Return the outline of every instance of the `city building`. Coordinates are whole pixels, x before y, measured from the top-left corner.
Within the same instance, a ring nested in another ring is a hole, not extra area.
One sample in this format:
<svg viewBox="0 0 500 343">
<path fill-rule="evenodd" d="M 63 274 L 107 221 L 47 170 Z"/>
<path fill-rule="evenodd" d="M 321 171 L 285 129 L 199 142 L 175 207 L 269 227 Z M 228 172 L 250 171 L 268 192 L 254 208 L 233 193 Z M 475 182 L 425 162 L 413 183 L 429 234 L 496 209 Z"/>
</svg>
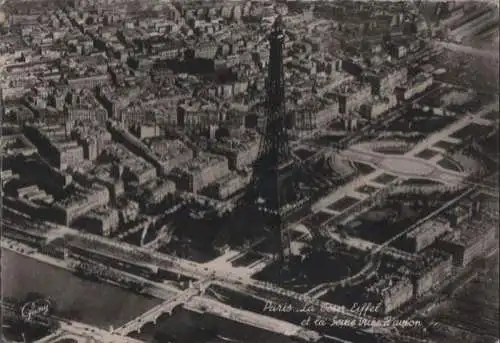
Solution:
<svg viewBox="0 0 500 343">
<path fill-rule="evenodd" d="M 161 204 L 165 201 L 174 196 L 176 189 L 175 183 L 169 180 L 155 179 L 144 184 L 137 190 L 137 194 L 136 198 L 141 208 L 147 210 Z"/>
<path fill-rule="evenodd" d="M 48 194 L 44 190 L 40 189 L 37 185 L 32 185 L 16 189 L 16 195 L 18 199 L 23 199 L 29 202 L 47 205 L 52 203 L 54 199 L 52 195 Z"/>
<path fill-rule="evenodd" d="M 455 228 L 465 222 L 469 220 L 473 215 L 475 208 L 476 204 L 470 201 L 464 200 L 445 211 L 443 215 L 448 219 L 451 227 Z"/>
<path fill-rule="evenodd" d="M 457 266 L 467 266 L 473 259 L 484 255 L 496 241 L 496 237 L 497 225 L 491 222 L 486 223 L 476 220 L 463 222 L 456 227 L 454 231 L 447 234 L 439 240 L 439 247 L 453 255 L 453 264 Z"/>
<path fill-rule="evenodd" d="M 247 166 L 252 164 L 257 159 L 259 150 L 260 136 L 254 131 L 249 130 L 244 132 L 236 137 L 223 137 L 210 147 L 211 152 L 225 156 L 228 160 L 230 169 L 242 170 Z"/>
<path fill-rule="evenodd" d="M 106 86 L 99 87 L 97 93 L 97 98 L 101 103 L 106 110 L 109 118 L 118 119 L 121 111 L 127 108 L 129 104 L 135 100 L 139 95 L 140 89 L 136 87 L 124 87 L 116 89 L 112 88 L 110 85 L 104 85 Z"/>
<path fill-rule="evenodd" d="M 177 112 L 177 121 L 178 125 L 188 128 L 206 128 L 213 124 L 218 124 L 221 120 L 218 109 L 214 105 L 210 104 L 203 104 L 200 102 L 196 102 L 192 103 L 187 103 L 179 105 Z M 228 86 L 228 90 L 232 87 Z"/>
<path fill-rule="evenodd" d="M 149 148 L 156 159 L 158 164 L 160 165 L 163 173 L 167 174 L 174 168 L 186 163 L 192 159 L 193 159 L 193 151 L 186 146 L 181 140 L 170 140 L 162 138 L 145 139 L 145 143 Z"/>
<path fill-rule="evenodd" d="M 420 252 L 415 260 L 410 263 L 409 267 L 414 286 L 414 295 L 418 297 L 436 287 L 437 287 L 450 277 L 452 270 L 453 263 L 452 262 L 452 256 L 450 253 L 443 251 L 434 246 L 421 251 Z"/>
<path fill-rule="evenodd" d="M 145 161 L 138 159 L 131 159 L 123 162 L 124 169 L 123 176 L 123 181 L 128 182 L 142 184 L 152 180 L 156 178 L 157 174 L 156 169 L 151 165 Z"/>
<path fill-rule="evenodd" d="M 214 198 L 218 200 L 225 200 L 243 189 L 249 183 L 250 179 L 249 175 L 241 175 L 235 172 L 231 172 L 231 173 L 221 178 L 212 184 L 207 187 L 204 194 L 210 197 Z"/>
<path fill-rule="evenodd" d="M 71 133 L 71 137 L 76 140 L 83 149 L 83 154 L 85 159 L 92 161 L 96 160 L 107 146 L 112 140 L 111 134 L 97 122 L 77 122 L 72 128 Z"/>
<path fill-rule="evenodd" d="M 407 67 L 398 65 L 384 65 L 377 69 L 368 71 L 365 76 L 366 80 L 371 84 L 371 88 L 374 95 L 386 96 L 393 94 L 396 87 L 406 84 L 408 76 L 408 71 Z"/>
<path fill-rule="evenodd" d="M 117 205 L 118 210 L 119 214 L 120 225 L 126 225 L 132 223 L 136 221 L 139 215 L 140 207 L 138 203 L 127 199 L 121 198 Z"/>
<path fill-rule="evenodd" d="M 349 82 L 343 83 L 337 87 L 333 93 L 336 95 L 337 101 L 339 105 L 339 114 L 345 114 L 358 111 L 362 105 L 372 100 L 372 89 L 370 84 L 366 84 L 356 81 Z"/>
<path fill-rule="evenodd" d="M 35 156 L 25 159 L 20 167 L 26 174 L 22 176 L 30 179 L 47 189 L 52 189 L 55 191 L 59 191 L 70 185 L 73 179 L 71 174 L 54 167 L 42 159 Z"/>
<path fill-rule="evenodd" d="M 395 92 L 397 97 L 399 101 L 402 101 L 410 99 L 416 95 L 422 93 L 428 89 L 432 86 L 434 81 L 432 74 L 420 73 L 409 81 L 408 85 L 396 87 Z"/>
<path fill-rule="evenodd" d="M 372 284 L 367 287 L 365 294 L 366 302 L 370 302 L 373 304 L 381 304 L 379 311 L 379 315 L 385 315 L 397 309 L 402 305 L 408 302 L 413 297 L 413 286 L 411 281 L 408 277 L 404 277 L 394 274 L 386 274 Z"/>
<path fill-rule="evenodd" d="M 222 177 L 230 173 L 227 157 L 205 153 L 201 153 L 190 161 L 180 166 L 173 169 L 171 173 L 171 177 L 175 182 L 178 189 L 196 193 L 205 187 Z"/>
<path fill-rule="evenodd" d="M 52 126 L 33 124 L 24 125 L 24 134 L 37 148 L 40 154 L 44 157 L 54 166 L 59 169 L 63 170 L 70 166 L 76 166 L 82 162 L 84 158 L 83 148 L 76 142 L 69 139 L 69 135 L 66 129 L 61 126 Z"/>
<path fill-rule="evenodd" d="M 107 118 L 108 114 L 106 110 L 98 101 L 89 89 L 83 89 L 75 94 L 71 92 L 65 97 L 70 99 L 69 103 L 63 104 L 63 113 L 67 122 L 84 121 L 96 121 L 103 125 Z"/>
<path fill-rule="evenodd" d="M 37 148 L 22 134 L 18 134 L 16 135 L 11 135 L 7 136 L 7 135 L 2 136 L 1 154 L 3 157 L 8 156 L 13 156 L 17 155 L 28 156 L 35 154 L 37 152 Z"/>
<path fill-rule="evenodd" d="M 60 199 L 53 203 L 51 207 L 52 217 L 55 222 L 65 225 L 71 224 L 76 218 L 86 214 L 92 210 L 108 204 L 110 199 L 109 192 L 105 187 L 95 184 L 89 188 L 85 188 L 77 186 L 64 198 Z"/>
<path fill-rule="evenodd" d="M 451 230 L 449 222 L 445 219 L 438 217 L 427 220 L 422 223 L 406 234 L 403 244 L 406 249 L 411 252 L 418 252 L 429 246 L 435 242 L 438 238 Z"/>
<path fill-rule="evenodd" d="M 118 229 L 119 221 L 119 215 L 117 210 L 113 208 L 104 206 L 95 208 L 76 220 L 75 224 L 78 228 L 86 230 L 88 232 L 104 236 L 109 236 Z"/>
<path fill-rule="evenodd" d="M 113 143 L 106 146 L 101 155 L 101 161 L 106 162 L 113 163 L 118 165 L 119 171 L 118 175 L 125 183 L 136 183 L 141 184 L 154 179 L 157 175 L 157 171 L 154 166 L 142 158 L 136 156 L 122 145 L 118 143 Z M 130 133 L 129 135 L 133 137 Z"/>
<path fill-rule="evenodd" d="M 78 170 L 73 173 L 75 180 L 82 185 L 90 185 L 96 183 L 105 187 L 109 190 L 111 204 L 116 205 L 118 200 L 124 193 L 124 183 L 122 179 L 124 169 L 116 164 L 106 163 L 100 163 L 90 169 L 80 171 Z"/>
<path fill-rule="evenodd" d="M 376 119 L 381 115 L 388 112 L 392 108 L 396 107 L 397 103 L 397 100 L 396 96 L 389 96 L 382 99 L 377 99 L 369 103 L 362 105 L 359 112 L 364 117 L 371 120 Z"/>
</svg>

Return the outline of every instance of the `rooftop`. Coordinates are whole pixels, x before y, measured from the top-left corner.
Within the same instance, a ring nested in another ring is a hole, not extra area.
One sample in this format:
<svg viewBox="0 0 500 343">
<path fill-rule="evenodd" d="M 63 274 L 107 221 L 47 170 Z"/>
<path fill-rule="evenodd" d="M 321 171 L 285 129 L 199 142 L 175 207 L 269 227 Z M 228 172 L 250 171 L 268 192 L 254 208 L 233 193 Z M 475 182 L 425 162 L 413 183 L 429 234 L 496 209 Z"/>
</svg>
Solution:
<svg viewBox="0 0 500 343">
<path fill-rule="evenodd" d="M 53 205 L 57 208 L 64 209 L 68 209 L 74 207 L 79 206 L 87 202 L 90 195 L 94 193 L 99 191 L 103 191 L 105 188 L 94 183 L 90 188 L 84 188 L 80 187 L 76 189 L 74 189 L 72 193 L 67 194 L 65 197 L 54 202 Z"/>
<path fill-rule="evenodd" d="M 395 274 L 386 274 L 380 279 L 379 279 L 372 284 L 367 287 L 367 292 L 374 295 L 383 296 L 396 292 L 401 288 L 406 287 L 411 284 L 410 278 L 404 277 L 403 278 L 399 275 Z"/>
<path fill-rule="evenodd" d="M 177 157 L 181 155 L 187 154 L 191 154 L 192 152 L 182 141 L 178 140 L 169 140 L 161 138 L 154 138 L 152 139 L 147 139 L 146 143 L 154 154 L 162 161 L 166 161 Z"/>
<path fill-rule="evenodd" d="M 417 236 L 429 231 L 434 231 L 438 230 L 439 231 L 442 227 L 446 227 L 449 228 L 450 226 L 448 221 L 443 218 L 440 218 L 436 217 L 426 221 L 420 225 L 418 226 L 407 234 L 407 238 L 414 238 Z"/>
<path fill-rule="evenodd" d="M 4 136 L 1 139 L 1 149 L 2 155 L 10 152 L 13 153 L 23 153 L 36 152 L 36 148 L 25 136 L 21 134 L 16 134 L 18 135 Z"/>
<path fill-rule="evenodd" d="M 348 81 L 340 84 L 336 87 L 335 92 L 342 95 L 347 95 L 354 94 L 361 90 L 361 89 L 365 89 L 371 87 L 367 84 L 364 84 L 358 81 L 352 80 Z"/>
<path fill-rule="evenodd" d="M 116 210 L 107 206 L 103 206 L 96 208 L 91 210 L 91 211 L 86 214 L 86 217 L 93 218 L 105 218 L 110 217 L 113 212 L 117 213 L 116 212 Z"/>
<path fill-rule="evenodd" d="M 471 246 L 480 239 L 487 232 L 493 228 L 491 227 L 496 227 L 496 224 L 492 222 L 487 225 L 483 222 L 478 220 L 473 220 L 469 221 L 465 221 L 458 225 L 456 230 L 459 234 L 445 236 L 446 241 L 457 244 L 463 246 Z"/>
<path fill-rule="evenodd" d="M 429 248 L 420 252 L 415 260 L 410 263 L 409 268 L 414 272 L 419 273 L 424 273 L 431 269 L 442 262 L 447 260 L 451 258 L 451 255 L 439 249 L 433 248 Z"/>
<path fill-rule="evenodd" d="M 206 153 L 201 153 L 190 161 L 181 166 L 180 169 L 187 172 L 199 172 L 204 169 L 228 160 L 225 157 L 218 155 Z"/>
<path fill-rule="evenodd" d="M 242 134 L 235 137 L 226 137 L 217 142 L 214 146 L 214 149 L 223 152 L 239 152 L 250 148 L 259 143 L 260 137 L 256 132 L 247 130 Z"/>
</svg>

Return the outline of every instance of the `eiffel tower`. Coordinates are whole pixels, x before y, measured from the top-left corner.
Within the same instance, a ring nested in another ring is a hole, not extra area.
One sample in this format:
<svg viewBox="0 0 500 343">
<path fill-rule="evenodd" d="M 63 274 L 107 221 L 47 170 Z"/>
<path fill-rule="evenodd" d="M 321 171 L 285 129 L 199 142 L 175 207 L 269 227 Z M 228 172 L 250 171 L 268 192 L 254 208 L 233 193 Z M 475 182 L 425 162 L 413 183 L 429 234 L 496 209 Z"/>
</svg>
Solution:
<svg viewBox="0 0 500 343">
<path fill-rule="evenodd" d="M 285 105 L 285 88 L 283 58 L 283 52 L 285 36 L 281 16 L 275 20 L 269 37 L 270 47 L 267 82 L 266 117 L 266 123 L 261 143 L 258 157 L 254 166 L 253 175 L 249 188 L 250 200 L 262 215 L 265 228 L 271 232 L 275 256 L 284 264 L 288 264 L 290 257 L 290 237 L 286 229 L 286 221 L 300 206 L 304 200 L 299 191 L 299 173 L 300 169 L 293 158 L 289 144 L 289 139 L 287 129 L 287 115 Z"/>
</svg>

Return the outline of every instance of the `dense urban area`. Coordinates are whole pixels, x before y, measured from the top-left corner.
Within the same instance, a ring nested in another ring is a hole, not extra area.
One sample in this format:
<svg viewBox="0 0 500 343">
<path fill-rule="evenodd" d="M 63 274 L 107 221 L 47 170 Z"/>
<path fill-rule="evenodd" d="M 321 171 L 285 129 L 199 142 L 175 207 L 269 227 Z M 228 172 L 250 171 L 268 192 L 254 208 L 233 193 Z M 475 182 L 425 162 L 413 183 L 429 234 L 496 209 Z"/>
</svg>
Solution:
<svg viewBox="0 0 500 343">
<path fill-rule="evenodd" d="M 498 78 L 499 15 L 496 3 L 456 1 L 296 1 L 40 0 L 0 0 L 0 80 L 2 216 L 2 342 L 194 343 L 393 342 L 485 343 L 498 341 L 498 153 L 499 95 Z M 291 187 L 295 203 L 271 207 L 271 195 L 254 196 L 263 175 L 274 175 L 268 186 L 280 194 Z M 287 167 L 298 177 L 288 184 L 271 152 L 278 151 L 288 158 Z M 265 162 L 274 172 L 263 173 Z"/>
</svg>

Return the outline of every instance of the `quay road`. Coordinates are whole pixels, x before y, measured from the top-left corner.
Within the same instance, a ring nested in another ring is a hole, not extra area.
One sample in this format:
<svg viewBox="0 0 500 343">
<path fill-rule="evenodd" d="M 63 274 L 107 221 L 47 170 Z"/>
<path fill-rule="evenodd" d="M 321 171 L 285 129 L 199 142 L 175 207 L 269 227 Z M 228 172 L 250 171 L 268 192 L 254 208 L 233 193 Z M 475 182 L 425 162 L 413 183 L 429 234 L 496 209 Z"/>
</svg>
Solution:
<svg viewBox="0 0 500 343">
<path fill-rule="evenodd" d="M 190 288 L 173 296 L 161 304 L 153 308 L 113 331 L 113 333 L 125 336 L 135 331 L 139 332 L 144 325 L 149 322 L 156 323 L 156 320 L 164 313 L 171 313 L 176 306 L 181 305 L 185 308 L 197 312 L 207 312 L 234 321 L 272 332 L 287 336 L 299 336 L 320 338 L 320 336 L 317 332 L 305 329 L 297 325 L 293 324 L 267 316 L 253 312 L 235 308 L 202 296 L 206 287 L 210 286 L 211 280 L 209 279 L 194 283 Z"/>
<path fill-rule="evenodd" d="M 303 327 L 281 320 L 261 314 L 245 310 L 235 308 L 211 299 L 200 297 L 195 297 L 185 305 L 186 309 L 198 312 L 205 312 L 210 308 L 210 313 L 215 314 L 220 317 L 262 329 L 263 330 L 274 332 L 286 336 L 292 336 L 304 338 L 306 340 L 313 338 L 315 341 L 321 337 L 317 332 L 303 328 Z"/>
<path fill-rule="evenodd" d="M 83 342 L 96 341 L 100 343 L 143 343 L 143 341 L 128 337 L 121 336 L 117 334 L 78 322 L 59 318 L 53 318 L 58 320 L 60 327 L 56 332 L 38 340 L 34 343 L 50 343 L 58 341 L 62 341 L 66 338 L 74 339 L 78 342 Z"/>
</svg>

